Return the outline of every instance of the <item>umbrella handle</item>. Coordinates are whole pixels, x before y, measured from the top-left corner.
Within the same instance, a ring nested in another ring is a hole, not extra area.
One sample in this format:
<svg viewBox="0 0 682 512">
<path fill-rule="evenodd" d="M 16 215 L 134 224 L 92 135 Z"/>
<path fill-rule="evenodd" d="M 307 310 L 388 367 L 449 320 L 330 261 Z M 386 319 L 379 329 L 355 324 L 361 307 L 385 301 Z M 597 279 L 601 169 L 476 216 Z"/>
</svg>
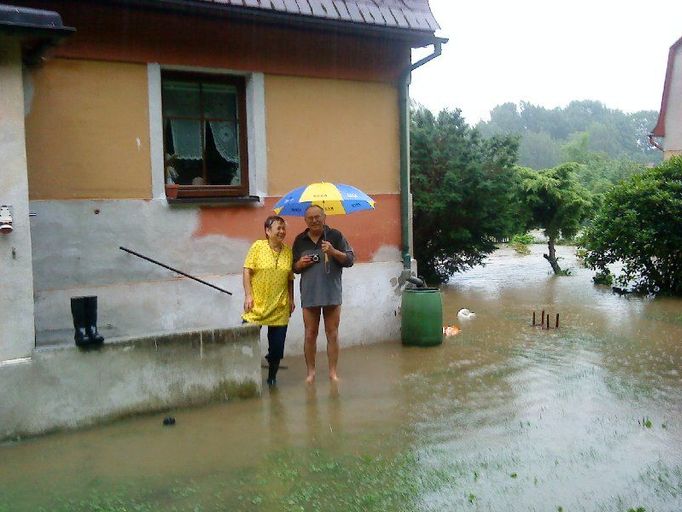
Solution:
<svg viewBox="0 0 682 512">
<path fill-rule="evenodd" d="M 327 253 L 324 253 L 324 258 L 325 272 L 328 273 L 330 272 L 329 265 L 329 257 Z M 323 227 L 323 240 L 326 241 L 326 233 L 327 227 L 325 224 Z"/>
</svg>

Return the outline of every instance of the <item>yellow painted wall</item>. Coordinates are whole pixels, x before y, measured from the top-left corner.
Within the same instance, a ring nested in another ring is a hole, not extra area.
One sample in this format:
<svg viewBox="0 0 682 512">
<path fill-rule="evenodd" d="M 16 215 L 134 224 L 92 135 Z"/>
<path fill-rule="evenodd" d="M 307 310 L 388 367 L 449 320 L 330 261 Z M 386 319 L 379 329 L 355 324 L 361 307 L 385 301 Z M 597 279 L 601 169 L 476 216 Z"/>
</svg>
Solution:
<svg viewBox="0 0 682 512">
<path fill-rule="evenodd" d="M 146 65 L 77 60 L 53 59 L 33 73 L 34 95 L 26 125 L 29 189 L 30 199 L 139 198 L 151 198 L 151 180 L 149 136 L 147 69 Z"/>
<path fill-rule="evenodd" d="M 270 195 L 282 195 L 292 188 L 311 181 L 327 181 L 351 184 L 370 194 L 399 192 L 399 113 L 396 87 L 389 84 L 322 79 L 300 78 L 267 75 L 265 82 L 266 121 L 268 152 L 268 186 Z"/>
</svg>

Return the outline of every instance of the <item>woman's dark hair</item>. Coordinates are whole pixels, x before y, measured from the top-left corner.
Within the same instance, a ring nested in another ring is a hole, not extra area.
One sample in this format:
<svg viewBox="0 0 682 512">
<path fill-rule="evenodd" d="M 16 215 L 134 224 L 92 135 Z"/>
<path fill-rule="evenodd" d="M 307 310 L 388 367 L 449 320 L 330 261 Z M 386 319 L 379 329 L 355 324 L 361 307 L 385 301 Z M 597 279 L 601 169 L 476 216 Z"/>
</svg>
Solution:
<svg viewBox="0 0 682 512">
<path fill-rule="evenodd" d="M 275 222 L 280 222 L 284 224 L 285 224 L 285 220 L 280 216 L 274 215 L 270 216 L 268 216 L 264 222 L 264 229 L 266 230 L 272 226 Z M 267 238 L 267 233 L 266 236 Z"/>
</svg>

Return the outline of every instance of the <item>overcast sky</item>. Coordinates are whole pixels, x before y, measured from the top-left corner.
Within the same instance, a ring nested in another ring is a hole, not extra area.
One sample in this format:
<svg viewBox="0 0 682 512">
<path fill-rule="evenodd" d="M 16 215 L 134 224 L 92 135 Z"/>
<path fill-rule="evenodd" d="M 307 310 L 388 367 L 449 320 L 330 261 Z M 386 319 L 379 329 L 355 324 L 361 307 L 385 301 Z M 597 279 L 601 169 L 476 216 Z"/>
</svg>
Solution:
<svg viewBox="0 0 682 512">
<path fill-rule="evenodd" d="M 500 103 L 526 101 L 550 108 L 562 106 L 575 99 L 599 100 L 608 106 L 628 112 L 659 109 L 669 47 L 682 36 L 682 0 L 661 0 L 654 2 L 633 0 L 429 0 L 441 28 L 436 34 L 449 39 L 441 56 L 415 71 L 412 78 L 411 97 L 435 112 L 443 108 L 460 108 L 470 125 L 489 117 L 489 110 Z M 413 53 L 413 60 L 423 55 L 423 51 Z"/>
</svg>

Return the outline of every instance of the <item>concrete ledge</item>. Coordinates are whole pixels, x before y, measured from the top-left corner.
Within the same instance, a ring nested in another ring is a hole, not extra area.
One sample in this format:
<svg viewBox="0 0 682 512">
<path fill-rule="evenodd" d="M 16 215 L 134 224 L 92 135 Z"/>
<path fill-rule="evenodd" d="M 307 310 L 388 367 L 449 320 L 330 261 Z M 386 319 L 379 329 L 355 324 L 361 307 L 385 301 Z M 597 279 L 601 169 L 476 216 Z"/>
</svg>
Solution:
<svg viewBox="0 0 682 512">
<path fill-rule="evenodd" d="M 37 349 L 28 363 L 0 366 L 0 440 L 43 434 L 57 430 L 79 428 L 136 414 L 259 395 L 261 391 L 259 333 L 259 326 L 245 325 L 229 329 L 197 331 L 126 339 L 91 349 L 61 346 Z"/>
</svg>

